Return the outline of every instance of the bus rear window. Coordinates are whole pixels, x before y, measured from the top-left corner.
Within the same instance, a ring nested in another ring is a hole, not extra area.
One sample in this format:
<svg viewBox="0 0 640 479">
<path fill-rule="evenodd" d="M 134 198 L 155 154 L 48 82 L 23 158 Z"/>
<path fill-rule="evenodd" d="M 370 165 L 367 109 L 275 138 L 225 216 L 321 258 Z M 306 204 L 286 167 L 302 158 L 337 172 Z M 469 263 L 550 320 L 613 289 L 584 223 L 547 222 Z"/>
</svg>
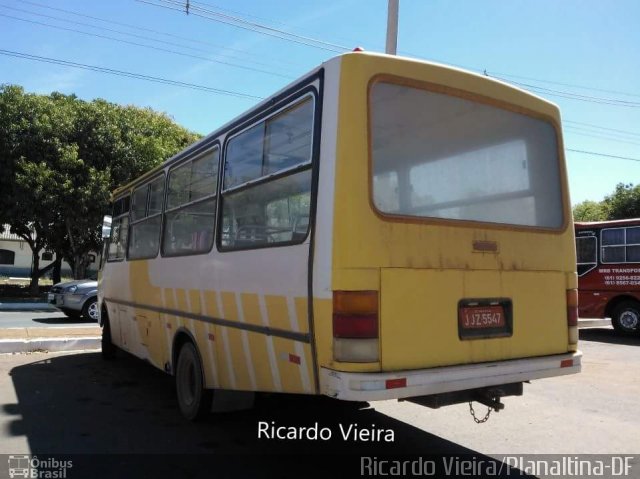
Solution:
<svg viewBox="0 0 640 479">
<path fill-rule="evenodd" d="M 372 162 L 372 192 L 374 205 L 382 214 L 412 217 L 462 220 L 557 229 L 563 225 L 563 209 L 556 134 L 552 125 L 539 119 L 471 100 L 398 84 L 378 82 L 372 86 L 370 95 Z"/>
</svg>

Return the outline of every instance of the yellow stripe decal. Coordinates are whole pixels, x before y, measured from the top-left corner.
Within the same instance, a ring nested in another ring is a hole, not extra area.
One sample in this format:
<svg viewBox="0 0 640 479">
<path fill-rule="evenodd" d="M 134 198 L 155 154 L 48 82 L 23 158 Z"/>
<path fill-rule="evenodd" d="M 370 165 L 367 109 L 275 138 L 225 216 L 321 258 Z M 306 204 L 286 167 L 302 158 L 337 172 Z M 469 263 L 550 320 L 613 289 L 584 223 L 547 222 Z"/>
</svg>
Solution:
<svg viewBox="0 0 640 479">
<path fill-rule="evenodd" d="M 233 361 L 231 352 L 230 347 L 229 332 L 229 328 L 221 328 L 222 338 L 223 347 L 225 355 L 225 361 L 226 369 L 228 373 L 229 385 L 231 389 L 235 389 L 237 386 L 236 378 L 233 366 Z M 219 312 L 221 317 L 225 317 L 225 308 L 222 294 L 218 291 L 217 295 L 219 308 Z"/>
<path fill-rule="evenodd" d="M 212 386 L 219 387 L 220 385 L 218 374 L 218 362 L 216 357 L 216 353 L 214 349 L 214 343 L 216 331 L 214 325 L 206 324 L 205 331 L 207 335 L 206 339 L 208 356 L 211 365 L 212 381 Z M 211 315 L 216 315 L 214 295 L 208 292 L 200 291 L 202 305 L 205 313 Z"/>
<path fill-rule="evenodd" d="M 249 379 L 253 390 L 256 390 L 256 381 L 252 358 L 252 351 L 249 342 L 247 330 L 242 330 L 240 334 L 241 335 L 242 345 L 244 355 Z M 236 303 L 237 317 L 240 322 L 245 323 L 244 313 L 241 295 L 236 293 L 234 294 Z"/>
<path fill-rule="evenodd" d="M 268 356 L 274 388 L 277 391 L 282 391 L 282 387 L 280 377 L 275 351 L 274 344 L 272 336 L 264 336 L 267 344 Z M 269 327 L 269 322 L 266 304 L 265 301 L 264 296 L 260 295 L 258 297 L 259 312 L 263 325 Z"/>
</svg>

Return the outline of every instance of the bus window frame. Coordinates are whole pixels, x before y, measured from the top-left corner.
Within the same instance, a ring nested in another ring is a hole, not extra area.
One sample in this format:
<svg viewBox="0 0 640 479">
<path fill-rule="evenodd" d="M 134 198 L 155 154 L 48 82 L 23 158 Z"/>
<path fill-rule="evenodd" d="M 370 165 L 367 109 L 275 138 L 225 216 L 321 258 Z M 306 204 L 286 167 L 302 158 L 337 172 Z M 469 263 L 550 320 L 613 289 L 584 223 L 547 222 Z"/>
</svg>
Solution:
<svg viewBox="0 0 640 479">
<path fill-rule="evenodd" d="M 600 231 L 600 238 L 599 236 L 600 244 L 599 250 L 600 256 L 600 263 L 609 265 L 624 264 L 640 264 L 640 261 L 633 261 L 627 260 L 627 250 L 626 252 L 628 246 L 640 246 L 640 244 L 627 244 L 627 230 L 630 228 L 640 228 L 640 226 L 620 226 L 622 227 L 608 228 L 602 228 Z M 612 230 L 624 230 L 624 244 L 604 245 L 602 240 L 602 236 L 605 231 L 609 231 Z M 625 252 L 625 260 L 623 261 L 612 262 L 604 261 L 604 249 L 611 247 L 623 247 Z"/>
<path fill-rule="evenodd" d="M 223 253 L 292 246 L 305 243 L 309 237 L 313 222 L 312 217 L 315 213 L 316 189 L 316 174 L 319 152 L 321 129 L 321 93 L 315 84 L 317 77 L 313 76 L 310 81 L 300 88 L 294 90 L 279 101 L 266 107 L 247 119 L 232 130 L 225 136 L 220 174 L 220 187 L 215 243 L 218 252 Z M 304 236 L 292 240 L 274 243 L 262 243 L 258 245 L 224 246 L 221 243 L 223 223 L 223 213 L 224 195 L 232 193 L 236 193 L 306 171 L 310 171 L 310 189 L 309 222 Z M 311 131 L 312 137 L 310 143 L 311 149 L 308 161 L 238 184 L 226 189 L 223 188 L 224 182 L 224 172 L 227 167 L 227 154 L 229 142 L 246 131 L 304 102 L 306 98 L 310 98 L 313 106 Z"/>
<path fill-rule="evenodd" d="M 130 209 L 129 228 L 127 240 L 128 244 L 126 250 L 126 261 L 132 261 L 145 260 L 157 258 L 160 252 L 161 248 L 162 235 L 164 219 L 164 206 L 167 187 L 167 173 L 163 170 L 158 174 L 150 177 L 140 184 L 132 188 L 130 192 Z M 130 239 L 133 226 L 153 218 L 160 216 L 160 224 L 158 244 L 158 248 L 154 256 L 130 257 Z M 150 198 L 150 185 L 161 177 L 164 183 L 161 207 L 161 211 L 151 216 L 148 215 Z M 132 220 L 133 212 L 133 197 L 136 191 L 142 188 L 146 188 L 145 212 L 145 216 L 134 221 Z"/>
<path fill-rule="evenodd" d="M 160 237 L 160 255 L 164 258 L 171 258 L 189 256 L 205 255 L 210 253 L 216 243 L 216 233 L 218 218 L 218 207 L 220 200 L 221 192 L 220 188 L 222 160 L 222 150 L 220 142 L 217 137 L 213 142 L 207 144 L 204 148 L 195 151 L 174 163 L 166 170 L 166 179 L 162 209 L 162 214 Z M 215 198 L 215 206 L 213 210 L 214 219 L 212 232 L 213 238 L 211 244 L 206 250 L 193 252 L 167 253 L 165 250 L 164 237 L 165 239 L 166 217 L 167 213 L 177 212 L 183 209 L 211 200 Z M 170 175 L 175 170 L 189 163 L 202 158 L 218 150 L 217 168 L 216 179 L 215 183 L 216 187 L 215 193 L 180 205 L 179 206 L 168 209 Z"/>
<path fill-rule="evenodd" d="M 367 87 L 367 97 L 366 110 L 367 120 L 368 174 L 369 204 L 371 209 L 377 217 L 384 221 L 399 223 L 428 225 L 465 227 L 475 229 L 489 229 L 506 231 L 537 232 L 559 235 L 564 234 L 572 224 L 572 214 L 569 208 L 568 176 L 564 151 L 562 132 L 559 122 L 553 117 L 524 107 L 476 93 L 448 86 L 387 73 L 383 73 L 372 76 L 369 80 Z M 371 103 L 372 89 L 376 83 L 387 83 L 455 97 L 530 117 L 548 123 L 552 128 L 555 135 L 556 155 L 562 212 L 562 222 L 558 228 L 521 225 L 480 221 L 390 214 L 380 211 L 375 204 L 373 178 L 373 123 Z"/>
</svg>

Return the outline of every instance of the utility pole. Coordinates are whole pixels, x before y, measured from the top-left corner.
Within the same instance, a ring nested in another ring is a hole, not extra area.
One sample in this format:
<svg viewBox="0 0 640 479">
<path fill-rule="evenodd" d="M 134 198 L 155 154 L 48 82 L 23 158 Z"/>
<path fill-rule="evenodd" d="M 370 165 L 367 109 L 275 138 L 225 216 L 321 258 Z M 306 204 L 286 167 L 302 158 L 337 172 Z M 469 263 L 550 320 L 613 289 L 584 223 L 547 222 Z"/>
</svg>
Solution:
<svg viewBox="0 0 640 479">
<path fill-rule="evenodd" d="M 392 55 L 396 55 L 397 47 L 398 22 L 399 0 L 388 0 L 388 17 L 387 26 L 386 53 Z"/>
</svg>

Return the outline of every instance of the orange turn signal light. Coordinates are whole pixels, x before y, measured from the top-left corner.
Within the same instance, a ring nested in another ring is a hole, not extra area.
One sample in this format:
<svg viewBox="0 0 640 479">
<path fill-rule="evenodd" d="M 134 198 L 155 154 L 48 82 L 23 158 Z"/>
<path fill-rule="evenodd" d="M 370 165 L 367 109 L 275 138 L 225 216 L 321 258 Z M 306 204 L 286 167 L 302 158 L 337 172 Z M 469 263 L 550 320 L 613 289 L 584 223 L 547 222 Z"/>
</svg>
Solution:
<svg viewBox="0 0 640 479">
<path fill-rule="evenodd" d="M 377 314 L 378 310 L 378 291 L 334 291 L 333 296 L 333 313 L 352 314 Z"/>
</svg>

